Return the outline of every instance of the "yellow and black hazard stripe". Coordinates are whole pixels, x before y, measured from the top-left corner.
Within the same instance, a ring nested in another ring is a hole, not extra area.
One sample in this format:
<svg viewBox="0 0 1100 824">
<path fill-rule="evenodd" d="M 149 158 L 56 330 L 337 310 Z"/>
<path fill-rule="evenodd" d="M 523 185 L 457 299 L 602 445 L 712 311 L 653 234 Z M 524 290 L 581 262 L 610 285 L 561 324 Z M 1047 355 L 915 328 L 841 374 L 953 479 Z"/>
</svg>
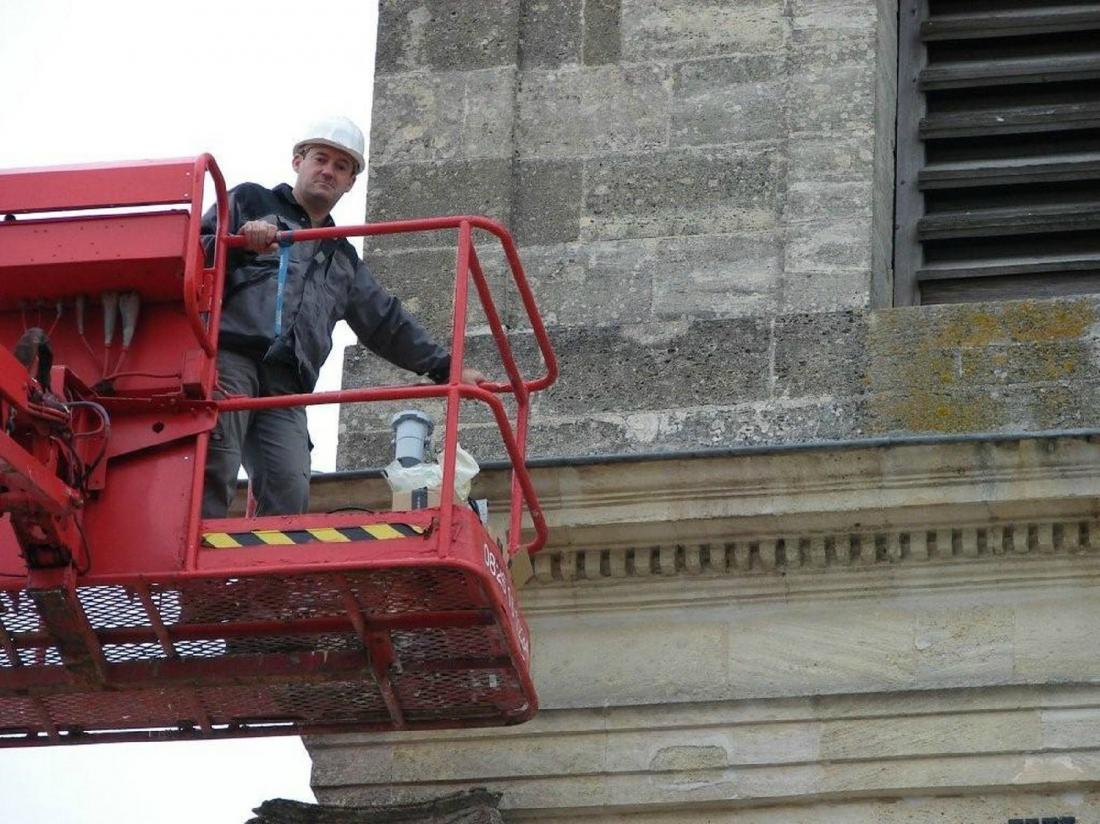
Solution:
<svg viewBox="0 0 1100 824">
<path fill-rule="evenodd" d="M 202 546 L 207 548 L 222 549 L 269 546 L 281 546 L 320 543 L 341 543 L 397 539 L 422 535 L 426 532 L 426 527 L 404 523 L 377 523 L 348 527 L 331 527 L 296 530 L 257 530 L 231 533 L 221 532 L 203 533 Z"/>
</svg>

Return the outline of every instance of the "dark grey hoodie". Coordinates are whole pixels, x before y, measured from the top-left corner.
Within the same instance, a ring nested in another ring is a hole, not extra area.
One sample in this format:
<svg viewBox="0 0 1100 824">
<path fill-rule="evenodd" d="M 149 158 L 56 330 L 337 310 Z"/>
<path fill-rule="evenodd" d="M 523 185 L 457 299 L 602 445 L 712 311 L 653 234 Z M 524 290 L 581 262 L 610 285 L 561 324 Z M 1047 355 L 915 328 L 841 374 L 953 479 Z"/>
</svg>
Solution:
<svg viewBox="0 0 1100 824">
<path fill-rule="evenodd" d="M 332 332 L 337 321 L 345 319 L 364 345 L 393 364 L 441 382 L 447 380 L 451 358 L 393 296 L 379 285 L 347 239 L 299 242 L 292 245 L 283 296 L 281 331 L 276 333 L 278 252 L 257 254 L 241 249 L 229 250 L 219 338 L 219 347 L 298 363 L 303 392 L 313 390 L 320 367 L 332 348 Z M 249 220 L 265 220 L 283 230 L 310 229 L 310 218 L 294 198 L 291 187 L 284 183 L 271 190 L 254 183 L 244 183 L 229 191 L 229 233 L 234 234 Z M 210 261 L 216 227 L 216 211 L 212 208 L 203 216 L 203 243 Z M 334 225 L 330 216 L 325 225 Z"/>
</svg>

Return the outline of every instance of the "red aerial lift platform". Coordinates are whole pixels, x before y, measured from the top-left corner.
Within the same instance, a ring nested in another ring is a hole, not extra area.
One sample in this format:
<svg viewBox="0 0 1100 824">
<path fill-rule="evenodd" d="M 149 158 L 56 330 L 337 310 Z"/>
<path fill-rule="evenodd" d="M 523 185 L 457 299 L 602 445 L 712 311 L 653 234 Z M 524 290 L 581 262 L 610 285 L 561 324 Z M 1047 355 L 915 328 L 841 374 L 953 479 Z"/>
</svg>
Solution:
<svg viewBox="0 0 1100 824">
<path fill-rule="evenodd" d="M 0 172 L 0 233 L 0 613 L 0 746 L 15 746 L 519 724 L 538 709 L 530 672 L 530 642 L 508 570 L 512 554 L 540 549 L 547 531 L 524 460 L 531 395 L 556 379 L 556 362 L 511 237 L 500 225 L 481 217 L 462 216 L 280 233 L 280 244 L 330 237 L 430 231 L 458 232 L 451 379 L 441 386 L 382 387 L 270 398 L 221 398 L 216 392 L 217 333 L 227 248 L 241 241 L 227 233 L 226 186 L 212 158 Z M 507 546 L 493 539 L 474 511 L 445 494 L 437 507 L 403 512 L 361 512 L 205 520 L 199 514 L 207 442 L 219 413 L 276 406 L 422 399 L 446 400 L 442 490 L 453 489 L 461 401 L 488 405 L 514 470 Z M 474 245 L 474 230 L 499 239 L 546 368 L 543 376 L 526 380 L 519 372 Z M 506 383 L 460 384 L 470 282 L 498 346 Z M 212 263 L 201 245 L 200 218 L 207 177 L 212 181 L 219 228 Z M 534 535 L 522 544 L 525 511 Z M 512 417 L 501 396 L 511 395 Z"/>
</svg>

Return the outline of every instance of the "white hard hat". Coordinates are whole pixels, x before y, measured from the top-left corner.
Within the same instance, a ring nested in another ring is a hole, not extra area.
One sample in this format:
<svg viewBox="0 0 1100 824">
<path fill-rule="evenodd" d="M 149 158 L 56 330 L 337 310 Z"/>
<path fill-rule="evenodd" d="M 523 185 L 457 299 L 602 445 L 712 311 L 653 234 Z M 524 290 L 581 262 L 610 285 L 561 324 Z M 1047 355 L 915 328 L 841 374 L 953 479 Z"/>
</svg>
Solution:
<svg viewBox="0 0 1100 824">
<path fill-rule="evenodd" d="M 295 154 L 310 145 L 324 145 L 343 151 L 352 157 L 356 164 L 356 175 L 365 169 L 364 151 L 364 137 L 360 129 L 350 119 L 340 116 L 330 116 L 314 122 L 305 130 L 305 136 L 296 143 L 293 150 Z"/>
</svg>

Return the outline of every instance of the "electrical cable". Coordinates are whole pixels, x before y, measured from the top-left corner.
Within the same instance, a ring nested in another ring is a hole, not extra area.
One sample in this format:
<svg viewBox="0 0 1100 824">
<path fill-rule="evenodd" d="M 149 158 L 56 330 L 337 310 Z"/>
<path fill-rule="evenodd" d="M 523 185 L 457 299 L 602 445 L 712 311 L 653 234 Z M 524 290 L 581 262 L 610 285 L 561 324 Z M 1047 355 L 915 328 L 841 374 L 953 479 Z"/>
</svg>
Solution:
<svg viewBox="0 0 1100 824">
<path fill-rule="evenodd" d="M 56 315 L 54 320 L 49 329 L 46 333 L 47 337 L 51 336 L 61 319 L 63 312 L 63 303 L 59 300 L 56 305 Z"/>
<path fill-rule="evenodd" d="M 134 377 L 141 377 L 157 379 L 165 379 L 174 378 L 179 379 L 182 377 L 179 372 L 169 373 L 134 371 L 120 372 L 116 371 L 103 378 L 103 380 L 112 381 L 119 378 Z"/>
<path fill-rule="evenodd" d="M 76 571 L 78 575 L 85 575 L 90 571 L 92 564 L 92 556 L 89 543 L 79 518 L 73 515 L 73 522 L 81 538 L 81 541 L 86 561 L 86 566 L 82 569 L 76 565 Z"/>
<path fill-rule="evenodd" d="M 63 425 L 68 426 L 71 420 L 71 415 L 65 410 L 55 408 L 41 404 L 28 401 L 27 406 L 28 411 L 35 417 Z"/>
<path fill-rule="evenodd" d="M 90 356 L 94 365 L 98 368 L 99 366 L 99 359 L 90 343 L 85 335 L 82 332 L 79 336 Z M 99 373 L 102 377 L 102 372 Z"/>
<path fill-rule="evenodd" d="M 93 437 L 101 434 L 105 431 L 105 427 L 101 419 L 99 428 L 85 432 L 76 432 L 72 433 L 72 438 L 78 438 Z"/>
<path fill-rule="evenodd" d="M 119 372 L 129 353 L 129 349 L 127 346 L 123 345 L 119 356 L 115 364 L 114 370 L 104 380 L 112 380 L 118 376 Z"/>
<path fill-rule="evenodd" d="M 80 486 L 85 474 L 83 461 L 72 445 L 64 439 L 56 436 L 51 436 L 50 440 L 55 443 L 65 452 L 70 470 L 69 477 L 66 479 L 69 486 L 79 489 L 82 493 L 86 491 Z M 71 470 L 75 470 L 75 477 Z"/>
<path fill-rule="evenodd" d="M 109 444 L 111 431 L 110 416 L 106 409 L 98 402 L 84 400 L 68 402 L 67 406 L 71 408 L 78 407 L 92 409 L 101 419 L 101 429 L 96 432 L 102 434 L 102 442 L 100 450 L 94 459 L 87 464 L 81 482 L 81 487 L 85 486 L 105 455 Z"/>
</svg>

